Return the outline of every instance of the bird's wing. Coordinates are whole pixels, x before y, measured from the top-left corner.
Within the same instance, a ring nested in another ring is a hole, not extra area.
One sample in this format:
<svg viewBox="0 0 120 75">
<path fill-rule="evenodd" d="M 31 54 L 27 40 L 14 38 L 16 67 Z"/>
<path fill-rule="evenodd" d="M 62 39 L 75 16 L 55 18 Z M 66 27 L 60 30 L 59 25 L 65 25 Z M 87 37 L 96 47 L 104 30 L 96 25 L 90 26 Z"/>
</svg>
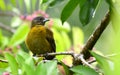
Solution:
<svg viewBox="0 0 120 75">
<path fill-rule="evenodd" d="M 56 47 L 54 39 L 53 34 L 51 30 L 47 28 L 46 31 L 47 35 L 46 36 L 47 41 L 49 42 L 51 46 L 53 51 L 56 52 Z"/>
</svg>

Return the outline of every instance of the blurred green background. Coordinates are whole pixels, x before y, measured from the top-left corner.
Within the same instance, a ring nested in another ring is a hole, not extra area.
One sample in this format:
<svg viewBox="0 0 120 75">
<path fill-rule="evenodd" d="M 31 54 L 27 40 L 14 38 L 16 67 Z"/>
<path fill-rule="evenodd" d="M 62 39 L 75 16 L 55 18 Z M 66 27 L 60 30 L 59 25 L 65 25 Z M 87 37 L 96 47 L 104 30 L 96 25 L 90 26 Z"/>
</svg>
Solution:
<svg viewBox="0 0 120 75">
<path fill-rule="evenodd" d="M 92 6 L 95 2 L 95 6 L 91 7 L 89 7 L 87 4 L 85 8 L 81 8 L 78 4 L 72 13 L 64 23 L 62 25 L 61 14 L 65 6 L 71 0 L 0 0 L 0 59 L 7 59 L 9 63 L 10 67 L 10 69 L 8 65 L 8 64 L 0 62 L 0 67 L 1 71 L 0 74 L 3 74 L 5 71 L 14 73 L 15 74 L 28 75 L 32 75 L 34 74 L 33 69 L 36 73 L 39 72 L 34 66 L 35 66 L 34 61 L 36 61 L 29 56 L 32 56 L 31 52 L 28 51 L 24 42 L 27 34 L 29 32 L 29 28 L 31 24 L 31 21 L 34 17 L 39 16 L 43 16 L 50 19 L 50 21 L 45 25 L 52 29 L 54 33 L 55 40 L 57 48 L 56 49 L 57 52 L 72 51 L 79 53 L 85 43 L 95 29 L 101 22 L 106 14 L 107 11 L 111 9 L 109 8 L 112 7 L 111 14 L 111 21 L 97 42 L 94 48 L 95 51 L 99 53 L 108 56 L 106 55 L 110 55 L 114 54 L 118 56 L 112 57 L 112 59 L 117 65 L 115 71 L 116 69 L 116 75 L 117 75 L 118 64 L 119 60 L 116 59 L 119 58 L 119 48 L 120 50 L 119 43 L 119 28 L 120 12 L 119 14 L 120 8 L 119 10 L 120 5 L 120 1 L 118 0 L 111 1 L 113 2 L 113 8 L 111 4 L 109 4 L 109 0 L 90 0 Z M 62 60 L 65 64 L 70 65 L 72 64 L 72 58 L 69 56 L 57 56 L 57 60 Z M 84 13 L 81 14 L 80 11 L 84 11 L 83 12 L 87 11 L 86 8 L 87 8 L 91 8 L 88 17 L 85 20 L 86 24 L 84 24 Z M 17 70 L 19 66 L 22 71 L 22 72 L 15 71 L 16 68 Z M 55 69 L 57 65 L 55 64 L 53 69 L 50 70 L 50 73 Z M 57 71 L 59 70 L 55 70 L 54 74 L 51 75 L 56 75 Z M 90 2 L 86 0 L 81 0 L 80 4 L 81 3 L 85 1 Z M 83 14 L 83 19 L 80 20 L 80 15 L 82 16 Z M 43 67 L 43 65 L 39 65 L 38 66 L 39 70 L 41 66 Z M 31 67 L 31 71 L 28 71 L 29 67 Z M 19 63 L 19 61 L 21 61 L 24 63 Z M 17 66 L 13 66 L 13 61 L 15 65 Z M 26 60 L 27 57 L 30 60 Z M 33 63 L 28 63 L 29 61 Z M 21 67 L 19 65 L 23 64 Z M 67 11 L 65 12 L 69 12 L 71 11 Z M 14 60 L 14 56 L 16 57 Z M 51 64 L 51 61 L 50 63 L 47 64 Z M 52 62 L 55 63 L 57 62 Z M 109 74 L 112 72 L 108 73 Z"/>
</svg>

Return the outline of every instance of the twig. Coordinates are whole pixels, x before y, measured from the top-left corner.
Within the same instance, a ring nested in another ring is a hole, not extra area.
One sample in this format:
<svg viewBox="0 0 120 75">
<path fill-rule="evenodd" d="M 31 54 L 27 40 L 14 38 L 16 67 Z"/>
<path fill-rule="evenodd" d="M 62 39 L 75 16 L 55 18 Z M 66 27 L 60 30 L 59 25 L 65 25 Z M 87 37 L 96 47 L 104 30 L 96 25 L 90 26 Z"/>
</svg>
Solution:
<svg viewBox="0 0 120 75">
<path fill-rule="evenodd" d="M 87 62 L 90 64 L 94 63 L 95 62 L 97 61 L 94 59 L 90 61 Z"/>
<path fill-rule="evenodd" d="M 37 55 L 37 57 L 42 57 L 49 56 L 53 56 L 56 55 L 54 56 L 59 55 L 71 55 L 74 59 L 74 55 L 76 55 L 72 52 L 59 52 L 57 53 L 49 53 Z"/>
<path fill-rule="evenodd" d="M 7 62 L 9 61 L 5 60 L 0 59 L 0 62 L 9 63 Z"/>
<path fill-rule="evenodd" d="M 79 59 L 81 59 L 82 63 L 87 66 L 93 69 L 95 68 L 87 62 L 84 58 L 82 54 L 79 56 Z"/>
<path fill-rule="evenodd" d="M 9 32 L 14 33 L 16 31 L 14 29 L 8 26 L 1 23 L 0 24 L 0 28 L 7 30 Z"/>
</svg>

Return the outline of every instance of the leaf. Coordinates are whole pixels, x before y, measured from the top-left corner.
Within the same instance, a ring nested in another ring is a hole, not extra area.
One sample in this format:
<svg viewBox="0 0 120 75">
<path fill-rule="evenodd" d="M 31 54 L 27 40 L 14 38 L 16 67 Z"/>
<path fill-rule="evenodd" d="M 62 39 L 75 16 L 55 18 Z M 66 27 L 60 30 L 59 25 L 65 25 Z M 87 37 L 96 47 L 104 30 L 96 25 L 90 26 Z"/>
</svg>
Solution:
<svg viewBox="0 0 120 75">
<path fill-rule="evenodd" d="M 47 69 L 46 71 L 47 67 L 46 68 L 44 64 L 46 63 L 40 63 L 36 68 L 35 74 L 36 73 L 35 75 L 47 75 Z"/>
<path fill-rule="evenodd" d="M 72 13 L 75 9 L 79 3 L 80 0 L 70 0 L 66 5 L 62 11 L 61 16 L 62 23 L 64 23 Z"/>
<path fill-rule="evenodd" d="M 21 25 L 17 30 L 10 40 L 9 45 L 10 46 L 16 46 L 24 41 L 29 30 L 29 29 L 28 25 L 24 23 L 24 24 Z"/>
<path fill-rule="evenodd" d="M 25 59 L 23 58 L 24 57 L 19 54 L 17 54 L 16 59 L 16 60 L 18 63 L 21 69 L 23 65 L 25 63 Z"/>
<path fill-rule="evenodd" d="M 51 7 L 55 5 L 58 0 L 52 0 L 54 1 L 50 2 L 49 6 L 51 6 Z"/>
<path fill-rule="evenodd" d="M 96 71 L 91 68 L 85 66 L 79 65 L 77 66 L 75 66 L 71 68 L 72 71 L 78 75 L 78 74 L 83 75 L 99 75 Z"/>
<path fill-rule="evenodd" d="M 0 61 L 0 68 L 4 68 L 8 67 L 8 63 Z M 4 60 L 5 59 L 0 59 L 0 60 Z"/>
<path fill-rule="evenodd" d="M 113 75 L 113 72 L 112 72 L 114 68 L 114 63 L 111 61 L 109 61 L 111 60 L 107 58 L 97 54 L 94 52 L 90 52 L 96 59 L 98 63 L 99 66 L 101 66 L 99 67 L 103 69 L 105 75 Z"/>
<path fill-rule="evenodd" d="M 69 23 L 68 22 L 64 22 L 63 26 L 62 23 L 60 19 L 54 18 L 53 21 L 53 27 L 57 29 L 58 30 L 68 32 L 71 30 L 70 27 Z"/>
<path fill-rule="evenodd" d="M 25 71 L 27 75 L 34 75 L 35 73 L 35 67 L 33 59 L 30 57 L 26 60 L 25 61 L 25 62 L 23 66 L 24 70 Z"/>
<path fill-rule="evenodd" d="M 26 53 L 22 51 L 21 51 L 17 54 L 16 59 L 20 67 L 22 72 L 28 75 L 34 75 L 35 73 L 35 65 L 34 61 L 32 57 Z"/>
<path fill-rule="evenodd" d="M 27 53 L 23 51 L 19 51 L 17 55 L 16 54 L 16 59 L 20 65 L 21 64 L 22 64 L 23 61 L 24 63 L 28 60 L 30 60 L 28 59 L 32 57 Z M 20 61 L 21 61 L 21 62 L 20 63 Z"/>
<path fill-rule="evenodd" d="M 82 25 L 86 25 L 90 20 L 91 15 L 90 14 L 90 8 L 91 10 L 89 2 L 87 0 L 86 2 L 81 8 L 79 14 L 79 18 L 82 24 Z"/>
<path fill-rule="evenodd" d="M 4 10 L 6 9 L 5 2 L 4 0 L 0 0 L 0 7 L 3 11 Z"/>
<path fill-rule="evenodd" d="M 45 63 L 43 62 L 42 62 L 37 66 L 36 71 L 37 74 L 34 75 L 58 75 L 57 64 L 57 62 L 55 61 L 49 61 Z"/>
<path fill-rule="evenodd" d="M 64 69 L 66 74 L 64 75 L 70 75 L 70 71 L 68 67 L 69 66 L 66 66 L 61 60 L 60 64 L 61 63 Z"/>
<path fill-rule="evenodd" d="M 23 70 L 25 71 L 26 75 L 34 75 L 35 73 L 34 67 L 33 69 L 29 64 L 24 63 L 23 69 L 24 68 Z"/>
<path fill-rule="evenodd" d="M 48 68 L 47 69 L 47 75 L 58 75 L 57 72 L 58 74 L 57 65 L 57 61 L 50 61 L 52 62 L 48 62 L 46 65 L 46 67 L 50 67 Z"/>
<path fill-rule="evenodd" d="M 113 7 L 113 3 L 112 0 L 107 0 L 106 1 L 109 5 L 111 9 Z"/>
<path fill-rule="evenodd" d="M 9 53 L 5 53 L 5 58 L 7 59 L 11 69 L 13 75 L 18 75 L 18 65 L 16 61 L 14 56 L 13 56 Z"/>
<path fill-rule="evenodd" d="M 3 35 L 1 29 L 0 31 L 0 45 L 1 49 L 4 49 L 7 44 L 8 44 L 8 38 L 4 36 Z"/>
<path fill-rule="evenodd" d="M 80 1 L 80 5 L 79 18 L 80 20 L 83 25 L 83 26 L 89 23 L 94 16 L 93 16 L 95 13 L 95 9 L 97 5 L 99 0 L 88 0 L 84 1 L 82 0 Z"/>
</svg>

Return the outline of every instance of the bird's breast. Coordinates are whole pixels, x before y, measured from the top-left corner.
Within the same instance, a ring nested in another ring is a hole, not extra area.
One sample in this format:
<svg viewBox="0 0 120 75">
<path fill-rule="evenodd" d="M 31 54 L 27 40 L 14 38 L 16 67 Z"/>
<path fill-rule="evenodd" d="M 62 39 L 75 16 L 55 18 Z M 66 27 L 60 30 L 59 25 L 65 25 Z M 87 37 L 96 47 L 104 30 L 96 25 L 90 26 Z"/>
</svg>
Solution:
<svg viewBox="0 0 120 75">
<path fill-rule="evenodd" d="M 46 39 L 46 28 L 42 26 L 38 26 L 40 27 L 33 27 L 28 34 L 26 41 L 26 43 L 29 49 L 34 53 L 39 53 L 37 54 L 46 53 L 46 50 L 50 51 L 49 50 L 50 46 L 47 40 Z"/>
</svg>

